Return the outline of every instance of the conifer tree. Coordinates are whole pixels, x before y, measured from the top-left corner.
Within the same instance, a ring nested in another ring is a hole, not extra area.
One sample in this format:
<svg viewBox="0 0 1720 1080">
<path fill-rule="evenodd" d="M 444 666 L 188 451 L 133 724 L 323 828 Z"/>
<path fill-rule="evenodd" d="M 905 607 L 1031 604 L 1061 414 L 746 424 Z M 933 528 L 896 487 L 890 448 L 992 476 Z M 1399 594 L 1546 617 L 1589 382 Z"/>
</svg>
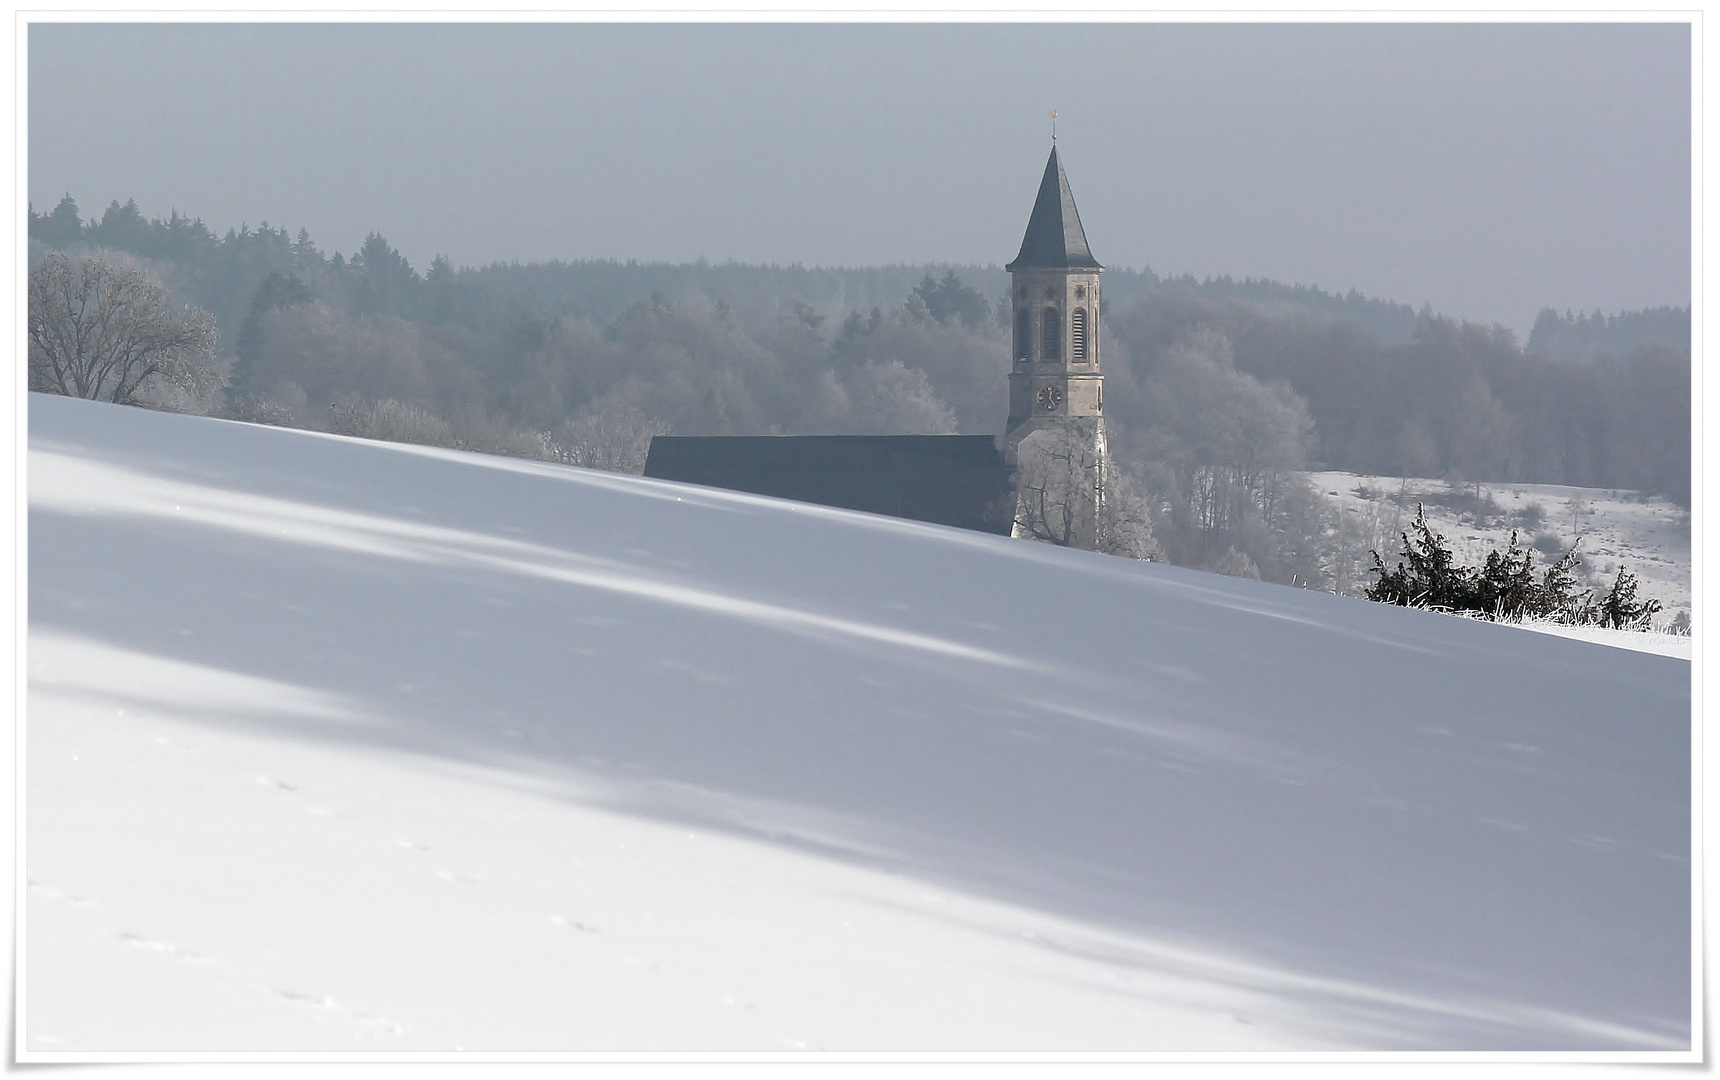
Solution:
<svg viewBox="0 0 1720 1080">
<path fill-rule="evenodd" d="M 236 361 L 231 382 L 237 390 L 248 389 L 254 373 L 261 340 L 261 319 L 271 311 L 310 302 L 313 298 L 309 290 L 295 274 L 283 275 L 271 272 L 263 282 L 253 297 L 236 343 Z"/>
<path fill-rule="evenodd" d="M 1517 531 L 1513 530 L 1507 550 L 1503 554 L 1496 550 L 1489 553 L 1481 572 L 1483 610 L 1496 619 L 1514 619 L 1531 613 L 1538 601 L 1537 588 L 1532 566 L 1534 549 L 1519 547 Z"/>
<path fill-rule="evenodd" d="M 1595 611 L 1591 593 L 1578 594 L 1574 571 L 1581 561 L 1577 554 L 1581 541 L 1580 536 L 1561 560 L 1547 569 L 1542 578 L 1534 614 L 1572 625 L 1585 625 L 1595 622 Z"/>
<path fill-rule="evenodd" d="M 1403 559 L 1389 572 L 1377 552 L 1372 552 L 1377 580 L 1363 593 L 1368 600 L 1454 612 L 1473 612 L 1495 621 L 1538 617 L 1569 625 L 1593 625 L 1646 631 L 1651 616 L 1662 609 L 1658 599 L 1636 600 L 1637 579 L 1622 568 L 1605 598 L 1597 603 L 1590 592 L 1580 590 L 1575 570 L 1581 561 L 1578 556 L 1579 538 L 1559 561 L 1546 569 L 1537 582 L 1533 570 L 1533 550 L 1520 547 L 1515 530 L 1505 552 L 1491 551 L 1480 571 L 1459 565 L 1443 537 L 1427 524 L 1424 510 L 1419 504 L 1415 520 L 1403 534 Z"/>
<path fill-rule="evenodd" d="M 1453 611 L 1477 609 L 1478 576 L 1473 569 L 1460 566 L 1443 538 L 1426 523 L 1424 506 L 1418 503 L 1417 513 L 1408 530 L 1402 533 L 1402 558 L 1395 571 L 1387 572 L 1377 552 L 1372 552 L 1377 581 L 1365 591 L 1367 599 L 1395 604 Z"/>
<path fill-rule="evenodd" d="M 1638 583 L 1635 575 L 1629 573 L 1621 566 L 1613 584 L 1598 608 L 1599 624 L 1611 628 L 1634 630 L 1647 629 L 1650 618 L 1661 609 L 1660 601 L 1651 598 L 1641 601 L 1635 600 Z"/>
</svg>

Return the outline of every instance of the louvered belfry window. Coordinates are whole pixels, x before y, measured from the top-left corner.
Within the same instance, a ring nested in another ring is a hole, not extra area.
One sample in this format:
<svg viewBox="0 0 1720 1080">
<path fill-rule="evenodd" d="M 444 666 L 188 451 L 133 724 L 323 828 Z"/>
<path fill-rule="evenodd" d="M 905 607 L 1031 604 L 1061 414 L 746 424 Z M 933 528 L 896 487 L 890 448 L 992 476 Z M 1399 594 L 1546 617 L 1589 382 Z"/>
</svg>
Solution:
<svg viewBox="0 0 1720 1080">
<path fill-rule="evenodd" d="M 1015 331 L 1016 353 L 1017 358 L 1024 362 L 1029 359 L 1031 348 L 1031 323 L 1029 310 L 1022 308 L 1017 313 Z"/>
<path fill-rule="evenodd" d="M 1056 361 L 1061 359 L 1062 355 L 1061 345 L 1062 333 L 1060 314 L 1057 308 L 1048 305 L 1044 310 L 1042 328 L 1043 360 Z"/>
<path fill-rule="evenodd" d="M 1088 355 L 1086 335 L 1087 327 L 1087 311 L 1083 308 L 1077 308 L 1071 314 L 1071 359 L 1077 363 L 1086 363 Z"/>
</svg>

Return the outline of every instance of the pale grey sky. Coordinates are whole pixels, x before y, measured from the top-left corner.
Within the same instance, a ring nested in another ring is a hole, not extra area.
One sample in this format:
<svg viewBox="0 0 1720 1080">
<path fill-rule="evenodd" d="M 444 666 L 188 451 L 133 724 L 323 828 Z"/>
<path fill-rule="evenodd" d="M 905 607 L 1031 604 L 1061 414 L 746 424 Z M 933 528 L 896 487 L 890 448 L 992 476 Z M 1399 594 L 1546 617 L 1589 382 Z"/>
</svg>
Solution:
<svg viewBox="0 0 1720 1080">
<path fill-rule="evenodd" d="M 1094 253 L 1108 266 L 1270 278 L 1375 295 L 1526 330 L 1542 305 L 1607 311 L 1690 302 L 1690 31 L 1687 25 L 163 25 L 33 24 L 29 30 L 29 199 L 46 210 L 69 190 L 87 215 L 128 196 L 153 217 L 178 208 L 221 230 L 247 222 L 307 228 L 322 248 L 350 253 L 370 230 L 380 231 L 420 269 L 439 251 L 458 263 L 603 257 L 853 265 L 930 261 L 1004 263 L 1016 253 L 1049 145 L 1047 109 L 1060 109 L 1059 143 Z"/>
</svg>

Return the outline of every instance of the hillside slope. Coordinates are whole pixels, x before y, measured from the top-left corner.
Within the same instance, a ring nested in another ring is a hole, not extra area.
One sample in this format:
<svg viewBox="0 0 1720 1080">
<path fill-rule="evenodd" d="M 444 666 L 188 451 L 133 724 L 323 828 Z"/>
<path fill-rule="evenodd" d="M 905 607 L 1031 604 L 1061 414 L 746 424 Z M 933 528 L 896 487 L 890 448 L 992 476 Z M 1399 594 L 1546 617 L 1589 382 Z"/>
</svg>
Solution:
<svg viewBox="0 0 1720 1080">
<path fill-rule="evenodd" d="M 555 466 L 31 396 L 29 612 L 23 1054 L 60 1061 L 91 1051 L 1269 1049 L 1686 1050 L 1691 1038 L 1690 663 L 1415 611 L 866 515 Z"/>
</svg>

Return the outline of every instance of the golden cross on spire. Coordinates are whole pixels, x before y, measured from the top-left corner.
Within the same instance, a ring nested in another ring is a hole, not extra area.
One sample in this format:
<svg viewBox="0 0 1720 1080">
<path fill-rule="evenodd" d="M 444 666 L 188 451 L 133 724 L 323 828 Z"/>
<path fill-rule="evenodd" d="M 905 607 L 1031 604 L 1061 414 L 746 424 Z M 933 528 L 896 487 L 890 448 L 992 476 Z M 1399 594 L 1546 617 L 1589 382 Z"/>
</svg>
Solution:
<svg viewBox="0 0 1720 1080">
<path fill-rule="evenodd" d="M 1053 109 L 1048 113 L 1051 120 L 1052 139 L 1054 143 L 1057 139 L 1056 130 L 1056 122 L 1058 118 L 1058 110 Z"/>
</svg>

